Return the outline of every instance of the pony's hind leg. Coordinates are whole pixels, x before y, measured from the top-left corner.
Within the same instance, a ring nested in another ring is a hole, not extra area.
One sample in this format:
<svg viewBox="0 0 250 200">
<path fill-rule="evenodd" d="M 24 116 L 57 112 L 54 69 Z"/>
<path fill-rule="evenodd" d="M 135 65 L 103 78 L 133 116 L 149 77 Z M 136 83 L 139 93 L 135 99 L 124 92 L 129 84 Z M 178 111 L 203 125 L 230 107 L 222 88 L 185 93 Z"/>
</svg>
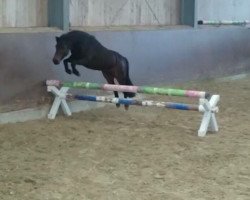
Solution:
<svg viewBox="0 0 250 200">
<path fill-rule="evenodd" d="M 121 59 L 119 64 L 117 66 L 116 64 L 115 73 L 115 77 L 117 81 L 118 81 L 120 85 L 127 85 L 132 86 L 133 84 L 130 79 L 129 74 L 129 69 L 128 60 L 127 62 L 126 58 L 122 58 L 124 59 Z M 124 98 L 131 98 L 135 97 L 135 93 L 129 92 L 123 92 L 124 96 Z M 129 105 L 124 105 L 125 109 L 127 110 L 129 109 Z"/>
<path fill-rule="evenodd" d="M 112 72 L 106 71 L 102 71 L 102 73 L 105 79 L 107 80 L 108 84 L 115 84 L 114 80 L 114 76 L 113 76 Z M 115 98 L 119 98 L 118 92 L 116 91 L 114 91 L 114 94 Z M 120 106 L 119 102 L 118 104 L 117 102 L 116 107 L 119 108 Z"/>
<path fill-rule="evenodd" d="M 124 76 L 122 76 L 122 74 L 118 71 L 116 74 L 116 79 L 120 85 L 126 85 L 126 80 Z M 128 92 L 123 92 L 124 98 L 128 98 L 129 97 Z M 124 107 L 127 111 L 129 109 L 129 105 L 124 105 Z"/>
</svg>

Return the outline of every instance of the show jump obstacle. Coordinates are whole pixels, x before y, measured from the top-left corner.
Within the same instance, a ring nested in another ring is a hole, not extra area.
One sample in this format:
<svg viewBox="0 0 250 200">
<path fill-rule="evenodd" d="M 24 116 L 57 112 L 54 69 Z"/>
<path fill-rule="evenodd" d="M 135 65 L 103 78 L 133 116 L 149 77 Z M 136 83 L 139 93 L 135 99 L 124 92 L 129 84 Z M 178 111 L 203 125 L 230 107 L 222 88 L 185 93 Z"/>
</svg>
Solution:
<svg viewBox="0 0 250 200">
<path fill-rule="evenodd" d="M 69 106 L 67 102 L 68 99 L 73 99 L 86 101 L 103 102 L 109 103 L 129 105 L 144 106 L 153 106 L 171 109 L 184 110 L 202 112 L 203 116 L 200 127 L 198 131 L 198 136 L 203 137 L 206 135 L 207 131 L 218 132 L 218 126 L 215 115 L 219 110 L 217 104 L 220 99 L 220 95 L 211 95 L 203 91 L 182 90 L 178 89 L 162 88 L 149 87 L 131 86 L 122 85 L 102 84 L 93 83 L 85 82 L 61 82 L 57 80 L 47 80 L 46 83 L 47 87 L 47 91 L 53 93 L 55 97 L 53 104 L 48 115 L 48 119 L 54 119 L 57 113 L 60 106 L 61 105 L 63 111 L 66 115 L 71 116 L 72 114 Z M 114 98 L 103 96 L 72 95 L 68 93 L 70 88 L 79 89 L 103 90 L 106 91 L 130 92 L 137 93 L 152 94 L 173 96 L 199 98 L 199 104 L 197 105 L 179 103 L 171 102 L 161 102 L 145 100 Z"/>
</svg>

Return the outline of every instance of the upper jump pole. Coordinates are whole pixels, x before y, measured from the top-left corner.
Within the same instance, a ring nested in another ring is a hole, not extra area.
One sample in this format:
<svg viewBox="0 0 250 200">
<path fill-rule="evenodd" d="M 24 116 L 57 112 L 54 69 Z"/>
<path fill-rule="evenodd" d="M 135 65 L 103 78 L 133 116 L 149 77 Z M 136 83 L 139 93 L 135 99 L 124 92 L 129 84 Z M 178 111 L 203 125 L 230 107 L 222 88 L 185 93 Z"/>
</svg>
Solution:
<svg viewBox="0 0 250 200">
<path fill-rule="evenodd" d="M 47 86 L 57 86 L 72 88 L 84 89 L 101 90 L 108 91 L 129 92 L 137 93 L 152 94 L 164 95 L 173 96 L 189 97 L 196 98 L 203 98 L 208 99 L 210 96 L 210 94 L 204 91 L 185 90 L 168 88 L 149 87 L 145 86 L 134 86 L 120 85 L 106 84 L 102 84 L 86 82 L 62 82 L 58 80 L 47 80 L 46 83 Z"/>
</svg>

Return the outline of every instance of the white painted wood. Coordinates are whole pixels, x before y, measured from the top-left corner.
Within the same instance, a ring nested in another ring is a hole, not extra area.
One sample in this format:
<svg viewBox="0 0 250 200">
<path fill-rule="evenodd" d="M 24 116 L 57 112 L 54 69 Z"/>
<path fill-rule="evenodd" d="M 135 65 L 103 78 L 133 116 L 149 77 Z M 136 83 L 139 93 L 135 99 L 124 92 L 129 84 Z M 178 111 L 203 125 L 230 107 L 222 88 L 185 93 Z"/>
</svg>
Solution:
<svg viewBox="0 0 250 200">
<path fill-rule="evenodd" d="M 180 24 L 180 0 L 71 0 L 70 5 L 70 20 L 71 26 L 115 26 L 128 25 L 132 26 L 145 25 L 173 25 Z"/>
<path fill-rule="evenodd" d="M 207 130 L 208 132 L 208 127 L 210 122 L 211 116 L 211 112 L 205 112 L 203 115 L 202 121 L 200 127 L 198 131 L 198 135 L 199 137 L 203 137 L 206 136 Z"/>
<path fill-rule="evenodd" d="M 218 95 L 213 95 L 209 101 L 205 99 L 200 99 L 200 103 L 203 108 L 200 109 L 200 112 L 204 112 L 202 120 L 200 127 L 198 131 L 198 135 L 199 137 L 203 137 L 206 135 L 207 131 L 216 132 L 219 130 L 218 125 L 215 114 L 216 113 L 218 112 L 218 109 L 217 105 L 220 99 L 220 96 Z"/>
<path fill-rule="evenodd" d="M 61 104 L 61 99 L 59 97 L 55 97 L 54 101 L 48 115 L 48 119 L 53 119 L 51 120 L 55 119 L 56 116 L 59 108 Z"/>
<path fill-rule="evenodd" d="M 205 112 L 203 115 L 202 121 L 200 127 L 198 131 L 198 136 L 200 137 L 204 137 L 208 131 L 214 132 L 218 132 L 219 128 L 218 127 L 217 121 L 215 115 L 215 113 L 212 113 L 210 110 L 209 112 Z"/>
<path fill-rule="evenodd" d="M 62 99 L 61 103 L 62 109 L 65 115 L 70 116 L 72 115 L 72 113 L 66 101 L 66 99 Z"/>
<path fill-rule="evenodd" d="M 214 106 L 215 108 L 218 103 L 220 99 L 220 95 L 212 95 L 212 96 L 209 102 L 211 107 L 213 108 Z"/>
<path fill-rule="evenodd" d="M 214 21 L 223 20 L 242 21 L 246 20 L 250 20 L 250 14 L 249 10 L 250 6 L 250 1 L 248 0 L 199 0 L 197 1 L 198 5 L 198 19 L 201 20 L 216 20 Z"/>
<path fill-rule="evenodd" d="M 72 115 L 71 111 L 66 101 L 67 93 L 69 89 L 70 88 L 64 87 L 63 87 L 59 90 L 54 86 L 48 86 L 47 89 L 47 91 L 53 93 L 55 96 L 55 98 L 49 113 L 48 116 L 49 119 L 55 119 L 56 116 L 58 112 L 60 106 L 61 106 L 63 111 L 65 115 L 70 116 Z"/>
<path fill-rule="evenodd" d="M 47 8 L 48 0 L 0 0 L 0 27 L 43 27 L 48 25 L 48 10 Z"/>
<path fill-rule="evenodd" d="M 216 118 L 215 113 L 212 113 L 211 116 L 210 123 L 208 129 L 208 131 L 213 132 L 218 132 L 219 131 L 218 124 Z"/>
</svg>

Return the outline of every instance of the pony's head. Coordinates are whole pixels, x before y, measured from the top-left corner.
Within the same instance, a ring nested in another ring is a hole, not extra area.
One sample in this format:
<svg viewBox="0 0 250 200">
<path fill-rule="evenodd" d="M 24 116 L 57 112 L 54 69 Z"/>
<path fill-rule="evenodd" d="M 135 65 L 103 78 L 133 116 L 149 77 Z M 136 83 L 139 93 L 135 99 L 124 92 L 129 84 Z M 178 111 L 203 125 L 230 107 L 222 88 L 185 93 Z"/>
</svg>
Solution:
<svg viewBox="0 0 250 200">
<path fill-rule="evenodd" d="M 56 37 L 56 50 L 55 54 L 53 58 L 53 63 L 56 65 L 60 64 L 61 61 L 68 55 L 70 50 L 66 40 L 61 37 Z"/>
</svg>

